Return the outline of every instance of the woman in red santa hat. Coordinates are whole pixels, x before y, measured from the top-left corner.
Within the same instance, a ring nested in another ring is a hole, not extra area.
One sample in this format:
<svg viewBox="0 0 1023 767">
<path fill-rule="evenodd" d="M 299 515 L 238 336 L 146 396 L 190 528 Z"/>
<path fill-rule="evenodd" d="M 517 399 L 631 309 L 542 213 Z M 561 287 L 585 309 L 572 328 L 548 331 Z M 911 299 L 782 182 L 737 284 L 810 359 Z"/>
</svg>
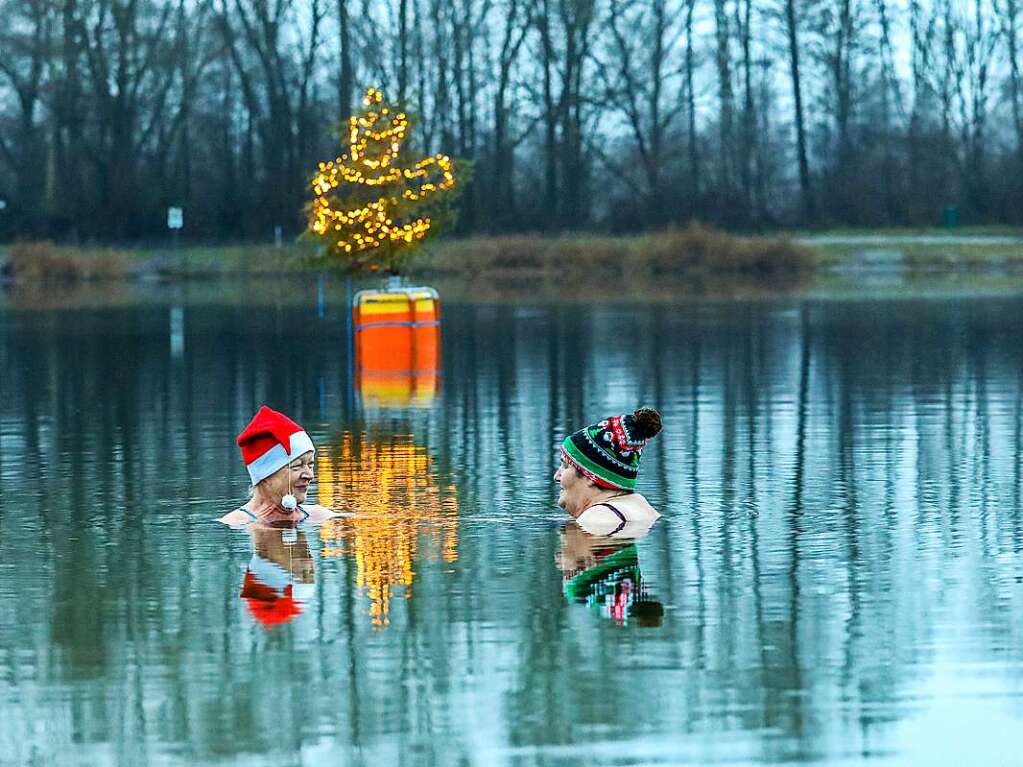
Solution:
<svg viewBox="0 0 1023 767">
<path fill-rule="evenodd" d="M 304 503 L 314 476 L 314 459 L 315 449 L 309 436 L 301 427 L 283 414 L 263 405 L 237 439 L 252 485 L 252 495 L 246 504 L 222 517 L 219 521 L 238 528 L 254 522 L 279 525 L 317 524 L 337 515 L 332 511 L 320 505 Z"/>
</svg>

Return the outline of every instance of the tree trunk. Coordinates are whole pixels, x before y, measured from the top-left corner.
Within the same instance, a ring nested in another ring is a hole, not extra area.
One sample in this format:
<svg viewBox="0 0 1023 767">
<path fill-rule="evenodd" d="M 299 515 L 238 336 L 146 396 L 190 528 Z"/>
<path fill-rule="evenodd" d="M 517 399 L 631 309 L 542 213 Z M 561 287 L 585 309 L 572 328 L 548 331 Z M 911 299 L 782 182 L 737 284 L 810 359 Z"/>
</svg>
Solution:
<svg viewBox="0 0 1023 767">
<path fill-rule="evenodd" d="M 892 120 L 893 109 L 892 104 L 896 94 L 897 85 L 887 5 L 887 0 L 875 0 L 877 8 L 881 31 L 879 42 L 879 54 L 882 72 L 882 120 L 881 131 L 882 153 L 882 187 L 884 191 L 883 222 L 889 226 L 903 219 L 899 212 L 899 207 L 892 136 L 893 129 Z"/>
<path fill-rule="evenodd" d="M 807 154 L 805 122 L 803 109 L 797 21 L 795 11 L 795 0 L 786 0 L 786 19 L 789 53 L 790 71 L 793 91 L 797 140 L 797 150 L 801 196 L 804 222 L 812 225 L 816 218 L 816 208 L 811 184 Z"/>
<path fill-rule="evenodd" d="M 544 184 L 543 196 L 544 205 L 542 214 L 545 218 L 546 228 L 550 229 L 558 219 L 557 170 L 558 156 L 557 134 L 558 114 L 553 95 L 553 48 L 551 39 L 549 5 L 547 0 L 540 0 L 540 14 L 538 20 L 542 49 L 544 118 L 545 128 Z"/>
<path fill-rule="evenodd" d="M 664 226 L 666 213 L 662 185 L 663 139 L 664 129 L 661 111 L 662 103 L 663 71 L 665 63 L 666 10 L 663 0 L 655 0 L 653 7 L 653 44 L 650 58 L 651 82 L 649 102 L 650 128 L 650 152 L 653 161 L 648 164 L 648 184 L 652 198 L 650 204 L 651 219 L 654 227 Z"/>
<path fill-rule="evenodd" d="M 687 124 L 690 182 L 692 201 L 690 207 L 690 213 L 697 203 L 701 195 L 701 175 L 700 156 L 696 123 L 695 88 L 694 78 L 695 66 L 695 54 L 693 40 L 693 19 L 696 0 L 687 0 L 685 28 L 686 39 L 685 58 L 685 87 L 687 106 Z"/>
<path fill-rule="evenodd" d="M 61 7 L 62 19 L 61 51 L 62 77 L 57 92 L 55 112 L 55 128 L 56 162 L 61 183 L 47 186 L 47 209 L 51 216 L 65 216 L 68 223 L 71 242 L 78 243 L 86 231 L 86 196 L 81 162 L 83 142 L 82 131 L 83 116 L 80 101 L 82 89 L 79 67 L 81 52 L 76 0 L 65 0 Z"/>
<path fill-rule="evenodd" d="M 741 168 L 742 198 L 744 207 L 743 222 L 750 223 L 754 217 L 753 212 L 753 167 L 756 150 L 756 119 L 753 92 L 751 50 L 751 26 L 752 0 L 742 0 L 741 4 L 737 4 L 736 11 L 742 54 L 743 81 L 744 99 L 742 121 L 742 141 Z"/>
<path fill-rule="evenodd" d="M 1013 120 L 1016 136 L 1016 149 L 1023 170 L 1023 112 L 1021 80 L 1018 28 L 1019 14 L 1019 0 L 1006 0 L 1006 36 L 1010 75 L 1010 94 Z"/>
<path fill-rule="evenodd" d="M 351 25 L 348 6 L 348 0 L 337 0 L 337 6 L 339 26 L 339 69 L 338 92 L 338 111 L 339 119 L 343 132 L 346 128 L 348 119 L 352 113 L 353 92 L 355 87 L 352 48 Z"/>
<path fill-rule="evenodd" d="M 726 8 L 726 0 L 714 0 L 716 45 L 716 60 L 719 96 L 719 171 L 718 208 L 719 214 L 723 214 L 730 209 L 734 190 L 734 160 L 733 115 L 734 111 L 730 48 L 731 36 Z"/>
<path fill-rule="evenodd" d="M 405 104 L 407 95 L 408 75 L 407 53 L 408 45 L 408 0 L 399 0 L 399 61 L 398 84 L 398 104 Z"/>
<path fill-rule="evenodd" d="M 499 229 L 508 229 L 517 218 L 513 179 L 514 154 L 510 134 L 510 108 L 507 95 L 511 82 L 512 68 L 528 30 L 528 13 L 525 22 L 518 17 L 522 0 L 512 0 L 507 7 L 498 64 L 498 76 L 494 99 L 494 119 L 493 176 L 494 182 L 492 215 Z"/>
</svg>

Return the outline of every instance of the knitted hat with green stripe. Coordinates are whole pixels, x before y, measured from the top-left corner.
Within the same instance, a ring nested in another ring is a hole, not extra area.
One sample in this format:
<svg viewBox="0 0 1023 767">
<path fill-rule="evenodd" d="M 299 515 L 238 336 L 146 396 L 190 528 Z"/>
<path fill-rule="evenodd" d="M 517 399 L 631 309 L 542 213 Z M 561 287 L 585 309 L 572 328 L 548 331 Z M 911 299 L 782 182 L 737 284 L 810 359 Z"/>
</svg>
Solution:
<svg viewBox="0 0 1023 767">
<path fill-rule="evenodd" d="M 634 490 L 642 451 L 648 440 L 657 435 L 661 429 L 661 419 L 658 411 L 648 408 L 640 408 L 633 413 L 614 416 L 582 429 L 568 436 L 562 444 L 561 453 L 579 472 L 601 487 L 611 489 Z"/>
</svg>

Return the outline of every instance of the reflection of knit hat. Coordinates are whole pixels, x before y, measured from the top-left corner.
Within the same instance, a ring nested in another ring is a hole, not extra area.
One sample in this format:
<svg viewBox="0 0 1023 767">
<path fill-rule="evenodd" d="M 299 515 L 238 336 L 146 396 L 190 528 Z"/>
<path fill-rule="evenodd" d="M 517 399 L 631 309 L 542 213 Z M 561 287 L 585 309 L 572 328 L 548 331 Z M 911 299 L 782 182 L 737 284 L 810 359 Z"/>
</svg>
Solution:
<svg viewBox="0 0 1023 767">
<path fill-rule="evenodd" d="M 641 626 L 661 626 L 664 609 L 660 602 L 650 597 L 640 570 L 636 545 L 632 544 L 600 558 L 597 564 L 565 579 L 563 583 L 564 594 L 570 602 L 586 603 L 619 625 L 634 622 Z"/>
<path fill-rule="evenodd" d="M 285 415 L 264 405 L 259 410 L 248 425 L 236 438 L 253 486 L 302 455 L 315 449 L 307 433 L 300 426 Z"/>
<path fill-rule="evenodd" d="M 600 556 L 601 552 L 595 552 L 599 556 L 596 564 L 564 579 L 563 584 L 563 591 L 566 598 L 573 602 L 585 602 L 592 593 L 596 584 L 618 573 L 635 570 L 638 575 L 639 567 L 637 546 L 630 544 L 625 547 Z"/>
<path fill-rule="evenodd" d="M 634 490 L 642 451 L 649 439 L 657 435 L 661 429 L 661 419 L 657 410 L 641 408 L 632 414 L 614 416 L 575 432 L 564 440 L 561 449 L 562 454 L 581 473 L 602 487 L 615 489 Z"/>
</svg>

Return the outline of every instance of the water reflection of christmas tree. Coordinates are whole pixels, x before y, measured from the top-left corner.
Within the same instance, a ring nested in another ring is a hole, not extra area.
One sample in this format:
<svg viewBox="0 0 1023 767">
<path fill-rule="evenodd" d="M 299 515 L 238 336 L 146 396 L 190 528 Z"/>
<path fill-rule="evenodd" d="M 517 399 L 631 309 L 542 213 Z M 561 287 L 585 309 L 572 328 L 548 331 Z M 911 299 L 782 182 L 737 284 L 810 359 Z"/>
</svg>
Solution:
<svg viewBox="0 0 1023 767">
<path fill-rule="evenodd" d="M 398 589 L 403 589 L 403 598 L 411 598 L 415 562 L 419 560 L 451 562 L 457 560 L 457 505 L 453 485 L 438 485 L 432 470 L 432 460 L 425 448 L 414 444 L 411 435 L 393 435 L 384 440 L 375 440 L 346 432 L 336 447 L 317 451 L 317 470 L 320 500 L 324 504 L 355 515 L 327 521 L 320 529 L 324 557 L 351 557 L 356 561 L 358 587 L 366 590 L 371 601 L 370 616 L 375 625 L 389 624 L 390 601 Z"/>
</svg>

